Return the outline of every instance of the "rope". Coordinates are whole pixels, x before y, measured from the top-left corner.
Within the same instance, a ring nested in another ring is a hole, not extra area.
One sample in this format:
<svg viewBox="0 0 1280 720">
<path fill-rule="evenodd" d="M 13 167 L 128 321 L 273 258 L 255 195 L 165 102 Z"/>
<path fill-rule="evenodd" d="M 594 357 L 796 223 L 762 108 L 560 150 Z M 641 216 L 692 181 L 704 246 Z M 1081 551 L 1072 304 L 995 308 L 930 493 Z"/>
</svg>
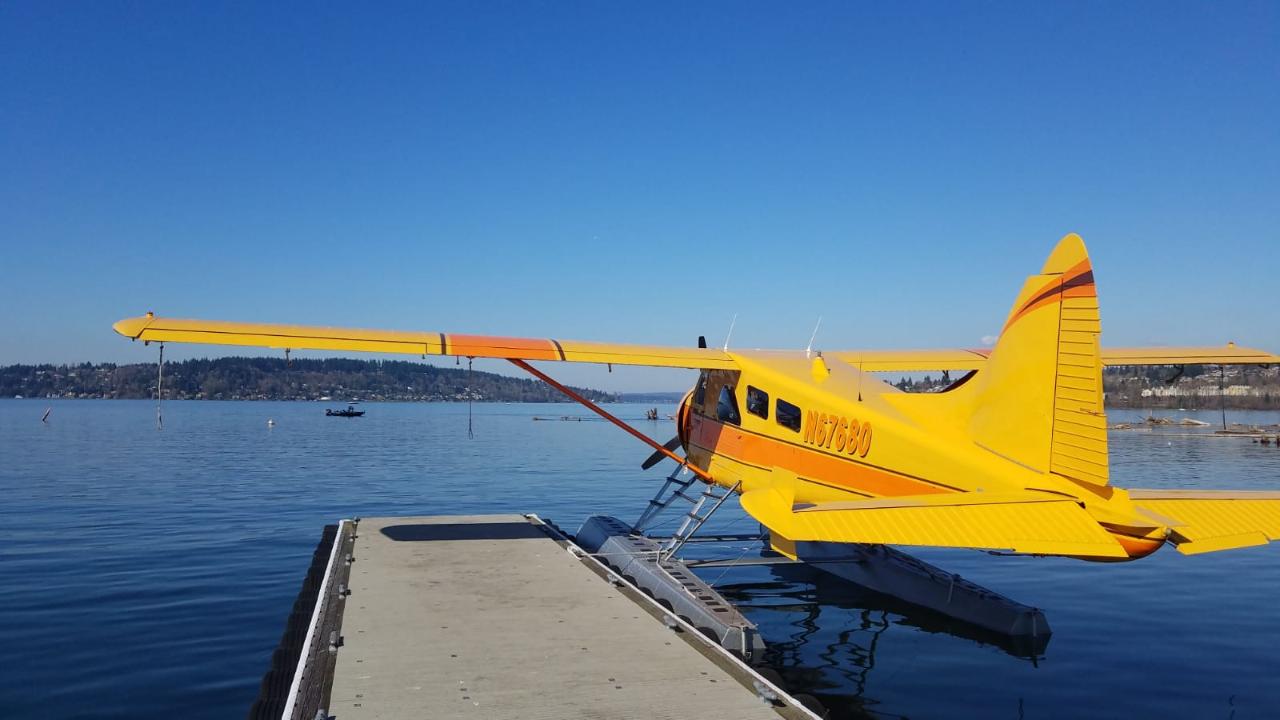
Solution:
<svg viewBox="0 0 1280 720">
<path fill-rule="evenodd" d="M 473 375 L 472 370 L 473 358 L 468 357 L 468 385 L 467 389 L 468 393 L 468 439 L 474 439 L 473 422 L 473 401 L 474 393 L 472 387 L 472 379 Z"/>
<path fill-rule="evenodd" d="M 156 414 L 157 430 L 163 430 L 162 407 L 163 357 L 164 344 L 160 342 L 159 349 L 158 370 L 157 391 L 156 395 L 157 399 Z"/>
<path fill-rule="evenodd" d="M 714 588 L 723 578 L 726 573 L 735 568 L 737 564 L 747 553 L 758 547 L 752 544 L 746 547 L 740 555 L 725 566 L 723 571 L 718 575 L 714 581 L 708 583 L 708 586 Z M 765 534 L 762 532 L 755 538 L 755 542 L 762 540 Z"/>
<path fill-rule="evenodd" d="M 1225 365 L 1221 364 L 1219 366 L 1220 373 L 1219 384 L 1219 389 L 1220 405 L 1222 417 L 1222 426 L 1223 430 L 1227 429 L 1226 413 L 1225 378 Z"/>
</svg>

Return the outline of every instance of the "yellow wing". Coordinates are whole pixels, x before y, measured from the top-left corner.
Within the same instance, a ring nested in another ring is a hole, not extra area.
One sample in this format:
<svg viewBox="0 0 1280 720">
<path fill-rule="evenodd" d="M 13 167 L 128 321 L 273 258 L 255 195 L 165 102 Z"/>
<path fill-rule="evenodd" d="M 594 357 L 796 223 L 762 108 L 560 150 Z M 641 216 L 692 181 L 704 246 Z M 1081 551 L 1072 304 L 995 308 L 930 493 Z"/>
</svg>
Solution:
<svg viewBox="0 0 1280 720">
<path fill-rule="evenodd" d="M 745 510 L 769 529 L 791 541 L 872 543 L 970 548 L 1033 554 L 1063 555 L 1081 557 L 1128 559 L 1128 554 L 1076 501 L 1059 496 L 1031 493 L 990 494 L 972 493 L 889 498 L 792 506 L 785 493 L 770 487 L 745 493 L 740 499 Z"/>
<path fill-rule="evenodd" d="M 878 350 L 845 350 L 824 352 L 824 357 L 835 358 L 866 371 L 883 372 L 903 372 L 953 370 L 974 370 L 983 368 L 992 349 Z M 1103 366 L 1221 364 L 1280 364 L 1280 356 L 1261 350 L 1242 347 L 1230 343 L 1223 346 L 1185 347 L 1104 348 L 1099 352 Z"/>
<path fill-rule="evenodd" d="M 1138 507 L 1162 515 L 1171 526 L 1170 539 L 1181 553 L 1189 555 L 1264 544 L 1280 539 L 1280 492 L 1264 491 L 1212 491 L 1131 489 L 1128 496 Z"/>
<path fill-rule="evenodd" d="M 719 349 L 603 343 L 565 340 L 287 325 L 175 319 L 149 315 L 117 321 L 113 329 L 128 338 L 152 342 L 176 342 L 281 348 L 478 357 L 704 369 L 737 369 L 731 355 Z M 824 354 L 868 371 L 897 372 L 980 369 L 985 365 L 990 349 L 833 351 Z M 1280 364 L 1280 356 L 1231 344 L 1220 347 L 1102 349 L 1103 365 L 1226 364 Z"/>
<path fill-rule="evenodd" d="M 980 349 L 885 350 L 824 351 L 824 357 L 837 359 L 867 372 L 905 372 L 951 370 L 972 370 L 984 367 L 992 349 Z"/>
<path fill-rule="evenodd" d="M 1180 365 L 1203 364 L 1273 364 L 1280 363 L 1280 356 L 1261 350 L 1236 346 L 1233 342 L 1224 346 L 1212 347 L 1158 347 L 1136 348 L 1102 348 L 1102 361 L 1104 365 Z"/>
<path fill-rule="evenodd" d="M 160 318 L 149 315 L 119 321 L 113 327 L 120 334 L 135 340 L 263 347 L 298 350 L 303 349 L 511 359 L 540 360 L 701 369 L 734 369 L 737 365 L 728 354 L 718 349 L 599 343 L 566 340 L 451 334 L 439 332 L 414 332 Z"/>
</svg>

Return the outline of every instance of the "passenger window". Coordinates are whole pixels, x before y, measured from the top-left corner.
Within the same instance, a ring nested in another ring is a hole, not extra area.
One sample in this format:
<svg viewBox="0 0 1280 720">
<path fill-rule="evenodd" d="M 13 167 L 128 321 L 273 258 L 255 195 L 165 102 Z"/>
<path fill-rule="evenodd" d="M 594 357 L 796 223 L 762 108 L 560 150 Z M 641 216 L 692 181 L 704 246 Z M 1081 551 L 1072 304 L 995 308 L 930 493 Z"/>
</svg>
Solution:
<svg viewBox="0 0 1280 720">
<path fill-rule="evenodd" d="M 768 394 L 752 386 L 748 386 L 746 403 L 748 412 L 767 420 L 769 416 L 769 398 Z"/>
<path fill-rule="evenodd" d="M 776 419 L 777 423 L 794 431 L 799 432 L 801 428 L 801 411 L 799 407 L 780 399 L 776 400 Z"/>
<path fill-rule="evenodd" d="M 726 385 L 721 388 L 717 405 L 717 416 L 720 421 L 726 422 L 740 426 L 741 420 L 733 389 L 731 385 Z"/>
</svg>

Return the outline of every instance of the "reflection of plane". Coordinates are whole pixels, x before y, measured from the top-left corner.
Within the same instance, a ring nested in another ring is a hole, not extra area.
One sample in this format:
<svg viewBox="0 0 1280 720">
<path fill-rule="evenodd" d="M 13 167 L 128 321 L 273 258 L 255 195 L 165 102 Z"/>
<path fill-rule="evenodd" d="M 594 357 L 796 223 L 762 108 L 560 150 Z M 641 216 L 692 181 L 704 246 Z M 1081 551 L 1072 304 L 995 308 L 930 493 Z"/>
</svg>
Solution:
<svg viewBox="0 0 1280 720">
<path fill-rule="evenodd" d="M 874 669 L 878 642 L 891 625 L 887 611 L 861 608 L 820 593 L 796 593 L 790 604 L 772 603 L 749 613 L 761 624 L 769 624 L 771 641 L 764 657 L 770 667 L 785 668 L 786 672 L 782 677 L 789 687 L 800 688 L 818 698 L 824 707 L 840 717 L 895 717 L 878 711 L 873 714 L 875 700 L 866 696 L 867 684 Z M 752 603 L 753 587 L 723 587 L 725 595 L 737 605 Z M 832 622 L 822 622 L 821 613 L 830 609 L 840 613 L 835 625 L 839 630 L 831 631 Z M 824 633 L 836 632 L 834 641 L 821 639 Z M 786 621 L 776 621 L 766 616 L 782 614 Z M 790 632 L 777 626 L 784 623 L 791 628 Z"/>
<path fill-rule="evenodd" d="M 882 618 L 886 612 L 898 616 L 892 624 L 912 627 L 928 633 L 939 633 L 971 641 L 981 646 L 993 646 L 1012 656 L 1036 664 L 1045 657 L 1050 640 L 1047 634 L 1036 638 L 1007 636 L 958 620 L 906 601 L 898 597 L 877 592 L 825 572 L 819 572 L 803 563 L 769 565 L 768 569 L 776 582 L 770 586 L 727 579 L 716 586 L 728 599 L 752 601 L 761 593 L 783 588 L 781 594 L 795 599 L 795 604 L 767 602 L 769 608 L 805 609 L 812 605 L 841 605 L 857 608 Z M 803 592 L 792 589 L 798 586 L 811 586 Z M 778 647 L 776 641 L 771 641 L 770 652 Z"/>
<path fill-rule="evenodd" d="M 759 351 L 609 344 L 554 340 L 165 319 L 149 315 L 117 322 L 116 331 L 147 342 L 180 342 L 508 359 L 654 447 L 657 461 L 669 456 L 707 484 L 712 509 L 726 493 L 738 493 L 744 509 L 768 528 L 774 549 L 792 557 L 850 542 L 954 547 L 1110 561 L 1142 558 L 1169 542 L 1186 555 L 1256 545 L 1280 538 L 1280 492 L 1129 490 L 1111 487 L 1100 369 L 1105 365 L 1222 364 L 1280 363 L 1280 356 L 1230 345 L 1211 348 L 1103 349 L 1093 271 L 1081 238 L 1069 234 L 1058 244 L 1040 272 L 1026 280 L 991 351 Z M 677 411 L 678 436 L 663 447 L 553 379 L 527 361 L 559 361 L 694 368 L 702 374 Z M 943 393 L 906 394 L 878 379 L 872 371 L 910 372 L 925 370 L 970 371 Z M 835 292 L 829 296 L 848 312 L 872 312 L 854 293 Z M 674 547 L 706 517 L 703 503 L 673 540 Z M 685 289 L 696 303 L 696 285 Z"/>
<path fill-rule="evenodd" d="M 772 577 L 767 580 L 754 575 L 758 569 L 738 571 L 737 576 L 717 585 L 724 596 L 766 630 L 770 642 L 763 658 L 769 667 L 781 669 L 781 677 L 788 687 L 812 694 L 836 717 L 900 717 L 877 706 L 877 699 L 867 695 L 868 685 L 876 666 L 878 648 L 883 636 L 895 627 L 911 627 L 932 633 L 944 633 L 982 645 L 991 643 L 1018 657 L 1027 657 L 1003 637 L 954 621 L 887 596 L 865 590 L 800 564 L 768 567 Z"/>
</svg>

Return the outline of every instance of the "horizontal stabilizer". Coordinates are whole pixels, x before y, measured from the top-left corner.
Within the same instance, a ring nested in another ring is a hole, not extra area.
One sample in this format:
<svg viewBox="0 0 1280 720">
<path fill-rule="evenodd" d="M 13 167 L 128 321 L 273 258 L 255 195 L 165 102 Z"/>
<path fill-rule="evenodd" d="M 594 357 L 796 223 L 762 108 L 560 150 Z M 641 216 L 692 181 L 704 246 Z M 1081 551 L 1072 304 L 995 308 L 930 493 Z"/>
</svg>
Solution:
<svg viewBox="0 0 1280 720">
<path fill-rule="evenodd" d="M 1175 534 L 1174 547 L 1183 555 L 1194 555 L 1227 550 L 1264 545 L 1268 544 L 1271 540 L 1265 535 L 1258 532 L 1250 532 L 1236 535 L 1220 536 L 1193 541 L 1177 541 Z"/>
<path fill-rule="evenodd" d="M 770 488 L 747 492 L 740 499 L 745 510 L 772 531 L 794 541 L 862 543 L 953 547 L 1035 554 L 1127 559 L 1127 553 L 1076 501 L 1059 497 L 1035 493 L 999 494 L 974 493 L 871 499 L 865 501 L 810 504 L 793 507 L 783 494 Z"/>
<path fill-rule="evenodd" d="M 1174 521 L 1169 538 L 1181 553 L 1189 555 L 1265 544 L 1280 539 L 1280 492 L 1157 490 L 1131 489 L 1129 493 L 1130 499 L 1140 508 L 1166 516 Z"/>
</svg>

